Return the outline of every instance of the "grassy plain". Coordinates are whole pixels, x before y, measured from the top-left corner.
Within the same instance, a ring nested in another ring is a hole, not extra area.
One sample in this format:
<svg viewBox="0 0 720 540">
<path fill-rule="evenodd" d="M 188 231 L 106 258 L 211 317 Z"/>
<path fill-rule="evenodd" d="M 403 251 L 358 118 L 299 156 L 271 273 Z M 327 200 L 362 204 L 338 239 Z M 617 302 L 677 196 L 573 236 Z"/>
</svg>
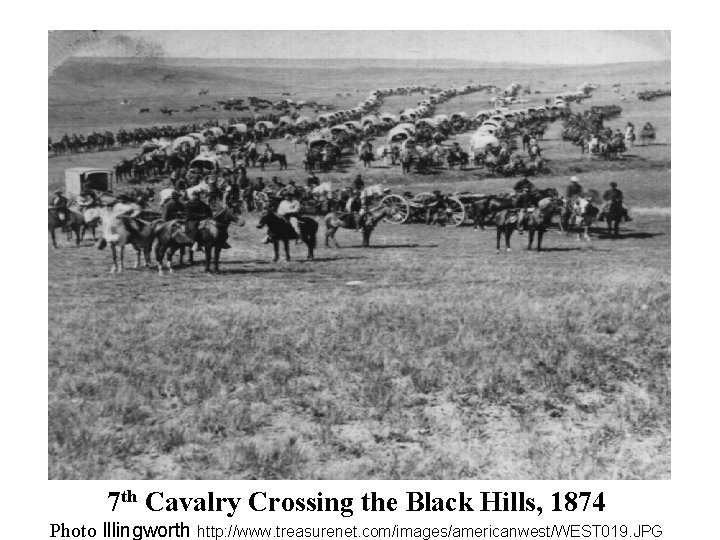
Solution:
<svg viewBox="0 0 720 540">
<path fill-rule="evenodd" d="M 537 180 L 538 185 L 563 188 L 570 174 L 579 174 L 584 187 L 602 190 L 613 178 L 619 182 L 636 216 L 616 241 L 596 235 L 590 246 L 550 231 L 543 254 L 521 250 L 527 238 L 514 235 L 511 253 L 495 254 L 494 231 L 381 224 L 373 235 L 371 249 L 361 249 L 359 236 L 347 230 L 337 233 L 342 249 L 319 248 L 315 263 L 303 262 L 304 247 L 293 247 L 294 262 L 274 264 L 251 215 L 245 228 L 232 230 L 232 250 L 223 256 L 220 275 L 206 276 L 197 265 L 161 278 L 154 272 L 134 269 L 111 277 L 109 254 L 95 250 L 89 242 L 79 248 L 61 242 L 60 250 L 49 249 L 49 478 L 598 478 L 666 478 L 670 477 L 670 100 L 644 103 L 629 99 L 612 126 L 651 121 L 659 128 L 659 145 L 634 148 L 625 161 L 608 163 L 581 158 L 577 149 L 559 141 L 556 127 L 542 145 L 554 172 Z M 507 189 L 513 180 L 486 178 L 483 171 L 442 171 L 432 176 L 401 176 L 399 169 L 362 170 L 354 163 L 330 177 L 343 183 L 359 172 L 398 191 L 467 190 L 490 193 Z M 112 165 L 124 151 L 49 158 L 49 189 L 61 185 L 64 168 L 82 165 Z M 577 68 L 531 75 L 548 89 L 539 100 L 567 85 L 597 79 Z M 51 129 L 73 131 L 73 116 L 56 117 L 71 101 L 51 78 Z M 620 68 L 603 70 L 601 82 L 646 82 L 639 72 Z M 303 180 L 300 153 L 287 146 L 291 169 L 277 176 Z M 605 85 L 586 105 L 618 102 Z M 479 110 L 481 94 L 471 103 L 448 102 L 449 110 Z M 435 81 L 465 81 L 466 73 L 437 72 Z M 333 102 L 337 73 L 328 69 L 326 99 Z M 366 73 L 361 92 L 392 83 L 388 74 L 379 85 Z M 648 87 L 661 88 L 669 72 L 647 75 Z M 316 79 L 295 74 L 298 87 L 317 85 Z M 405 84 L 431 75 L 403 73 Z M 496 83 L 501 71 L 478 78 Z M 241 89 L 233 95 L 260 95 Z"/>
</svg>

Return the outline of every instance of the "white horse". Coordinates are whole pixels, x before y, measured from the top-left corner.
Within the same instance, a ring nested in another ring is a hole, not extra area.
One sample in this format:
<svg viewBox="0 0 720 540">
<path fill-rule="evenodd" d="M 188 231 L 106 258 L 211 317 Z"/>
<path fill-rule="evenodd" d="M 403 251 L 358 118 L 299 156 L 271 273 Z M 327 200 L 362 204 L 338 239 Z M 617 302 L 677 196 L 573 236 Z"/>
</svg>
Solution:
<svg viewBox="0 0 720 540">
<path fill-rule="evenodd" d="M 99 216 L 101 224 L 102 236 L 97 245 L 98 249 L 102 249 L 109 244 L 112 253 L 113 263 L 109 273 L 121 273 L 124 268 L 124 251 L 126 243 L 131 243 L 137 252 L 136 268 L 140 267 L 141 251 L 145 251 L 138 233 L 128 228 L 128 223 L 125 218 L 135 217 L 141 210 L 138 204 L 128 204 L 118 203 L 110 207 L 99 208 Z M 148 266 L 149 250 L 146 254 L 144 266 Z M 118 266 L 117 255 L 119 249 L 120 261 Z"/>
<path fill-rule="evenodd" d="M 159 196 L 159 201 L 161 206 L 171 198 L 172 194 L 176 190 L 173 188 L 165 188 L 160 191 Z"/>
<path fill-rule="evenodd" d="M 591 200 L 589 198 L 579 197 L 573 207 L 573 214 L 570 219 L 568 228 L 572 227 L 573 225 L 579 228 L 577 240 L 580 241 L 583 237 L 587 242 L 591 241 L 589 230 L 590 226 L 593 224 L 599 213 L 599 209 L 595 206 L 591 204 Z"/>
<path fill-rule="evenodd" d="M 319 195 L 324 193 L 328 193 L 332 192 L 332 186 L 331 182 L 325 182 L 321 183 L 312 189 L 312 193 L 315 194 Z"/>
<path fill-rule="evenodd" d="M 188 198 L 192 198 L 193 194 L 194 193 L 199 191 L 201 194 L 210 193 L 210 185 L 203 180 L 198 184 L 187 189 L 186 192 Z"/>
</svg>

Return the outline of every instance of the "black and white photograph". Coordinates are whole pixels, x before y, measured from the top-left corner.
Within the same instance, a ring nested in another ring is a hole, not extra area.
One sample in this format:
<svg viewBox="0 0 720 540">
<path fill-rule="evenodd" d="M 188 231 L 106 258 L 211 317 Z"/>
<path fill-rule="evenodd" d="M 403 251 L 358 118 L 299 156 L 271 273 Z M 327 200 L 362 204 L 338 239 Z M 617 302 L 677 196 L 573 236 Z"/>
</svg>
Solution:
<svg viewBox="0 0 720 540">
<path fill-rule="evenodd" d="M 48 479 L 115 480 L 668 480 L 671 476 L 671 36 L 670 30 L 54 30 L 48 32 Z"/>
</svg>

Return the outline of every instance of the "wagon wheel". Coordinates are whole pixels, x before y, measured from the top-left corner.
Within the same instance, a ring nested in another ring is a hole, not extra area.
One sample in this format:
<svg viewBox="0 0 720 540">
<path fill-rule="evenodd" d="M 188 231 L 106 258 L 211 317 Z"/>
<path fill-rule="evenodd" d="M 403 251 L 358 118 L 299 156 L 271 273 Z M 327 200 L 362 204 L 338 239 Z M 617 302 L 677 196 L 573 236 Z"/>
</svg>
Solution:
<svg viewBox="0 0 720 540">
<path fill-rule="evenodd" d="M 465 221 L 467 216 L 465 207 L 459 199 L 455 197 L 447 197 L 447 213 L 448 221 L 447 225 L 455 227 L 461 226 Z"/>
<path fill-rule="evenodd" d="M 410 208 L 406 200 L 400 196 L 391 194 L 386 196 L 381 200 L 381 204 L 390 208 L 390 213 L 385 218 L 386 221 L 395 224 L 406 223 L 410 215 Z"/>
</svg>

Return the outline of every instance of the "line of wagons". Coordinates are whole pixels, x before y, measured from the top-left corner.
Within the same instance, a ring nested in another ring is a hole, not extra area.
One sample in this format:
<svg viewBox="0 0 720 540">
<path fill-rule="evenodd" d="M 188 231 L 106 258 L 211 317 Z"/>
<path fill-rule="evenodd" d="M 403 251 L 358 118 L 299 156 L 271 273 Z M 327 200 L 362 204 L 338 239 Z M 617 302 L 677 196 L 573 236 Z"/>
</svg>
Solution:
<svg viewBox="0 0 720 540">
<path fill-rule="evenodd" d="M 380 199 L 380 204 L 388 207 L 392 210 L 385 219 L 389 224 L 422 223 L 426 222 L 428 208 L 436 199 L 435 194 L 428 192 L 423 192 L 410 197 L 393 194 L 388 194 Z M 445 211 L 443 217 L 446 226 L 458 227 L 464 224 L 469 220 L 475 222 L 477 210 L 477 203 L 488 195 L 465 192 L 450 195 L 445 196 Z M 321 215 L 320 202 L 315 200 L 304 200 L 302 204 L 302 213 L 306 215 Z M 269 207 L 271 202 L 267 193 L 260 191 L 254 193 L 256 208 L 261 209 Z"/>
</svg>

